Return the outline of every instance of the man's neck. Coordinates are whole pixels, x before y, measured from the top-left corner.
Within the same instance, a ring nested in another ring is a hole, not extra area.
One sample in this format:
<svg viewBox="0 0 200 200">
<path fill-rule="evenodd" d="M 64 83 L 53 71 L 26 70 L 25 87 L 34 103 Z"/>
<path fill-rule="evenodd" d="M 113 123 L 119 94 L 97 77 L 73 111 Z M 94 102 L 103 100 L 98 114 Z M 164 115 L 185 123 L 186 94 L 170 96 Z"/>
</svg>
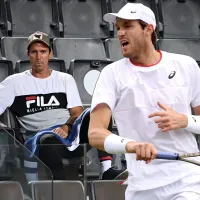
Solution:
<svg viewBox="0 0 200 200">
<path fill-rule="evenodd" d="M 161 57 L 161 56 L 160 52 L 156 51 L 153 47 L 153 49 L 146 50 L 141 53 L 140 54 L 139 56 L 134 58 L 130 58 L 133 64 L 134 63 L 135 65 L 142 66 L 150 66 L 155 64 L 158 63 Z"/>
<path fill-rule="evenodd" d="M 31 73 L 34 77 L 43 79 L 49 77 L 51 75 L 51 71 L 53 71 L 49 69 L 41 72 L 39 72 L 32 70 L 31 69 Z"/>
</svg>

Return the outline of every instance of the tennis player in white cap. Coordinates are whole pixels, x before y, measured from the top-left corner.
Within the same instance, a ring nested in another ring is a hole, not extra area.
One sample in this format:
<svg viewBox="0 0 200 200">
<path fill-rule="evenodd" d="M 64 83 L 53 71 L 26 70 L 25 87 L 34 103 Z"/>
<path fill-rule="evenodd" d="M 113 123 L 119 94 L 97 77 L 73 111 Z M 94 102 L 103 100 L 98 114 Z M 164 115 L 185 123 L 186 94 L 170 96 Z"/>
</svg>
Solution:
<svg viewBox="0 0 200 200">
<path fill-rule="evenodd" d="M 128 3 L 117 13 L 109 13 L 104 16 L 105 21 L 115 24 L 117 30 L 122 52 L 124 58 L 105 67 L 102 72 L 97 83 L 93 96 L 91 108 L 91 118 L 89 130 L 89 136 L 90 144 L 93 146 L 110 153 L 125 153 L 129 175 L 128 182 L 128 187 L 126 193 L 126 200 L 195 200 L 200 199 L 200 167 L 191 164 L 179 161 L 155 160 L 157 151 L 177 152 L 182 153 L 199 151 L 197 145 L 195 134 L 200 134 L 200 100 L 200 70 L 195 60 L 188 56 L 169 53 L 155 50 L 154 45 L 156 41 L 156 23 L 155 16 L 152 10 L 142 4 L 132 3 Z M 106 130 L 112 113 L 119 132 L 119 137 Z M 196 115 L 191 115 L 191 106 Z"/>
</svg>

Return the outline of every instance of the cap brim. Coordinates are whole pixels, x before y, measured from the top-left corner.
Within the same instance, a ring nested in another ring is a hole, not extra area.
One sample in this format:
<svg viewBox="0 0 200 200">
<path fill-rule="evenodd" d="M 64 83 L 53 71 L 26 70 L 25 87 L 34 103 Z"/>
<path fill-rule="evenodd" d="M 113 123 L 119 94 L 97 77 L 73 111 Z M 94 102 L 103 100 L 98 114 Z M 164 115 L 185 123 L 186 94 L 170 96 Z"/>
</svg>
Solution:
<svg viewBox="0 0 200 200">
<path fill-rule="evenodd" d="M 119 18 L 129 20 L 138 20 L 139 19 L 138 16 L 133 16 L 125 15 L 127 16 L 123 15 L 123 16 L 117 13 L 108 13 L 104 15 L 103 19 L 107 22 L 111 23 L 115 23 L 116 22 L 116 18 Z"/>
<path fill-rule="evenodd" d="M 44 41 L 40 39 L 36 39 L 32 41 L 28 44 L 27 49 L 31 46 L 29 45 L 31 45 L 36 42 L 41 42 L 45 44 L 50 48 L 52 48 L 48 45 L 50 44 L 48 44 Z"/>
<path fill-rule="evenodd" d="M 106 22 L 113 23 L 115 22 L 117 17 L 118 17 L 118 14 L 116 13 L 109 13 L 105 14 L 103 18 Z"/>
</svg>

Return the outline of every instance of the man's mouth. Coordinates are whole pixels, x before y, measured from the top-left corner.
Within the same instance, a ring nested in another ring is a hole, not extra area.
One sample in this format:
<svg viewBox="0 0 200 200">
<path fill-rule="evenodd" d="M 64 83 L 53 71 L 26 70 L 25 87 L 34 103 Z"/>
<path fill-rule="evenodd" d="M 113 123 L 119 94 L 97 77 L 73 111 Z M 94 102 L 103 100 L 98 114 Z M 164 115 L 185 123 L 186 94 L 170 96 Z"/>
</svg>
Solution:
<svg viewBox="0 0 200 200">
<path fill-rule="evenodd" d="M 124 47 L 128 46 L 129 42 L 127 41 L 122 41 L 121 43 L 122 47 Z"/>
</svg>

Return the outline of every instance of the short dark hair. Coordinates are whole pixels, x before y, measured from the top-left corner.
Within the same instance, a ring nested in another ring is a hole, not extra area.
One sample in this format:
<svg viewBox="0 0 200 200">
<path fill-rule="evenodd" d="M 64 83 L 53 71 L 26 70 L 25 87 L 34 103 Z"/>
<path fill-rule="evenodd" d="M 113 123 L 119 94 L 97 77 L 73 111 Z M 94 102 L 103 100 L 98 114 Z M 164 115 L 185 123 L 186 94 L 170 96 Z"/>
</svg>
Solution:
<svg viewBox="0 0 200 200">
<path fill-rule="evenodd" d="M 45 44 L 49 49 L 49 53 L 50 53 L 52 49 L 43 42 L 39 41 L 38 41 L 34 42 L 34 43 L 38 43 Z M 27 48 L 29 49 L 27 49 L 28 52 L 28 56 L 29 54 L 30 48 L 33 43 Z"/>
<path fill-rule="evenodd" d="M 155 45 L 157 41 L 157 26 L 156 28 L 153 32 L 151 36 L 151 38 L 153 45 Z M 145 28 L 148 24 L 141 20 L 139 20 L 139 24 L 140 24 L 142 29 L 144 30 Z"/>
</svg>

